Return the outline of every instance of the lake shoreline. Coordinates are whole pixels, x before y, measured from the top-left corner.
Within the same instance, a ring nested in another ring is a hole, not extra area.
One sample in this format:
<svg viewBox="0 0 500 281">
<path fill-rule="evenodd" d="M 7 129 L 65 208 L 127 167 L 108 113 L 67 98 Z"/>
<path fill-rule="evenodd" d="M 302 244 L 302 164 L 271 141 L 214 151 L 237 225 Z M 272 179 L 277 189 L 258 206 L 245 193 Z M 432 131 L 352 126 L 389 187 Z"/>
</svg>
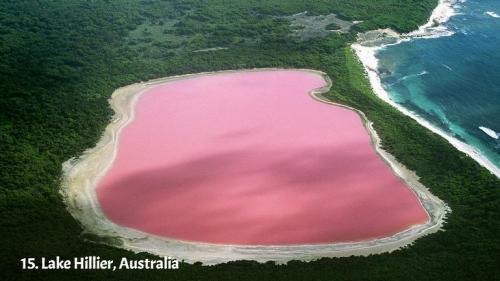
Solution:
<svg viewBox="0 0 500 281">
<path fill-rule="evenodd" d="M 200 261 L 205 264 L 215 264 L 237 260 L 255 260 L 259 262 L 274 261 L 282 263 L 292 260 L 310 261 L 323 257 L 339 257 L 355 255 L 364 256 L 393 251 L 409 245 L 420 237 L 440 230 L 449 210 L 445 203 L 435 196 L 426 188 L 418 182 L 418 177 L 402 165 L 391 155 L 381 149 L 378 136 L 362 112 L 349 107 L 325 100 L 319 96 L 331 88 L 331 80 L 322 72 L 311 70 L 295 70 L 314 73 L 323 77 L 327 85 L 310 93 L 313 99 L 353 110 L 362 118 L 377 153 L 408 186 L 416 195 L 429 216 L 428 223 L 415 226 L 388 237 L 357 242 L 305 245 L 271 246 L 248 246 L 212 244 L 183 241 L 161 237 L 117 225 L 109 220 L 102 212 L 97 201 L 95 190 L 97 183 L 110 167 L 116 155 L 116 144 L 121 130 L 134 119 L 134 107 L 140 95 L 150 88 L 163 83 L 202 76 L 233 72 L 281 70 L 282 69 L 265 69 L 237 70 L 192 74 L 162 78 L 134 84 L 117 89 L 110 98 L 110 104 L 115 114 L 100 140 L 94 148 L 88 150 L 79 159 L 71 159 L 63 164 L 64 177 L 61 192 L 70 214 L 82 225 L 85 233 L 99 238 L 91 241 L 115 246 L 137 252 L 147 252 L 162 256 L 171 256 L 192 263 Z"/>
</svg>

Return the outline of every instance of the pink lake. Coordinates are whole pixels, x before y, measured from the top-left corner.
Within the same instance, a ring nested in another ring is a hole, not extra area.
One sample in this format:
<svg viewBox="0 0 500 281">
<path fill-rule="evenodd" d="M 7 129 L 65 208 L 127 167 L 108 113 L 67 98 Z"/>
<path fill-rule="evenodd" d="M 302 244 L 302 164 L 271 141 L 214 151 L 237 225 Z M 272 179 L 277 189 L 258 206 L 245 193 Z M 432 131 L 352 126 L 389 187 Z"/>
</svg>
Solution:
<svg viewBox="0 0 500 281">
<path fill-rule="evenodd" d="M 314 100 L 308 93 L 327 84 L 321 76 L 311 71 L 268 71 L 226 73 L 179 80 L 155 86 L 142 94 L 135 106 L 135 119 L 120 131 L 116 159 L 97 186 L 97 197 L 104 214 L 115 223 L 145 232 L 174 239 L 222 244 L 264 245 L 315 244 L 365 240 L 389 236 L 415 225 L 425 223 L 428 217 L 416 196 L 377 155 L 360 117 L 353 111 Z"/>
</svg>

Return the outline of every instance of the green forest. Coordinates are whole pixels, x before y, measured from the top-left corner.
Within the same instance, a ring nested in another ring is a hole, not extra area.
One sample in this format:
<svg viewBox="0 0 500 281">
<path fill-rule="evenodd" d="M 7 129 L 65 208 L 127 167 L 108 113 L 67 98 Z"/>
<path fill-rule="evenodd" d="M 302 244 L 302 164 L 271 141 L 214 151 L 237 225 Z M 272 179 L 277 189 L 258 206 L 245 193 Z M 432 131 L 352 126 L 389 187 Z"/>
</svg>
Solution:
<svg viewBox="0 0 500 281">
<path fill-rule="evenodd" d="M 0 280 L 373 280 L 500 280 L 500 180 L 441 138 L 389 106 L 374 95 L 360 65 L 350 47 L 358 32 L 387 27 L 407 33 L 426 21 L 438 0 L 124 0 L 120 1 L 56 0 L 0 0 Z M 59 193 L 62 163 L 94 146 L 113 115 L 107 100 L 116 88 L 141 81 L 178 74 L 259 67 L 308 68 L 326 72 L 334 82 L 327 98 L 363 110 L 379 134 L 384 147 L 421 178 L 421 182 L 453 209 L 442 231 L 417 240 L 414 245 L 400 251 L 366 257 L 325 258 L 312 262 L 292 261 L 285 265 L 241 261 L 213 266 L 182 264 L 179 270 L 61 271 L 21 270 L 20 258 L 29 257 L 52 257 L 99 256 L 104 259 L 138 259 L 149 256 L 86 241 L 80 226 L 66 210 Z M 335 14 L 343 20 L 361 21 L 345 33 L 334 33 L 303 40 L 294 37 L 287 17 L 304 11 L 311 15 Z"/>
</svg>

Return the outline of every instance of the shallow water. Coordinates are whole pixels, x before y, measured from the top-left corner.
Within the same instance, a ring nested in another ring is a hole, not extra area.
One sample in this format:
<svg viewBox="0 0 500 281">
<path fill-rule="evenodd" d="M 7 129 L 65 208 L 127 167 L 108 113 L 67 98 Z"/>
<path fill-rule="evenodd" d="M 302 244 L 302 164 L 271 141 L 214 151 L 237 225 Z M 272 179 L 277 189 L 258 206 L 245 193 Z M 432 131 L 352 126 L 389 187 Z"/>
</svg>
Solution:
<svg viewBox="0 0 500 281">
<path fill-rule="evenodd" d="M 117 155 L 112 166 L 97 186 L 98 200 L 105 215 L 118 224 L 161 236 L 183 240 L 225 244 L 266 245 L 308 244 L 363 240 L 391 235 L 427 220 L 427 215 L 417 198 L 376 154 L 360 117 L 353 111 L 316 101 L 307 94 L 310 90 L 324 86 L 325 82 L 320 75 L 301 71 L 261 71 L 212 75 L 176 81 L 154 87 L 143 94 L 135 106 L 135 119 L 120 132 Z"/>
<path fill-rule="evenodd" d="M 444 24 L 450 31 L 454 32 L 453 36 L 428 39 L 419 39 L 384 48 L 377 55 L 383 85 L 393 100 L 444 130 L 456 138 L 466 142 L 485 155 L 495 166 L 500 167 L 500 100 L 500 19 L 500 1 L 492 0 L 469 0 L 455 6 L 457 14 Z"/>
</svg>

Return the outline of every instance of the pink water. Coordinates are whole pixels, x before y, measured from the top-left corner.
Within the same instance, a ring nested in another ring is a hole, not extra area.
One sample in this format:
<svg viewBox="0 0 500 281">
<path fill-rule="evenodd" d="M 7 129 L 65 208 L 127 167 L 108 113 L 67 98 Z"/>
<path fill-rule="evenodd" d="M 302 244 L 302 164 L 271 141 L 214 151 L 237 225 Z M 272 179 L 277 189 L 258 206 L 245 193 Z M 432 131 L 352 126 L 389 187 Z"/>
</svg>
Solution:
<svg viewBox="0 0 500 281">
<path fill-rule="evenodd" d="M 136 104 L 134 120 L 120 132 L 116 159 L 97 187 L 98 200 L 105 215 L 117 224 L 166 237 L 183 240 L 228 244 L 265 245 L 306 244 L 364 240 L 392 235 L 413 225 L 427 222 L 427 215 L 416 197 L 376 154 L 359 116 L 352 111 L 316 101 L 307 94 L 310 90 L 324 86 L 325 82 L 319 75 L 298 71 L 260 71 L 213 75 L 170 82 L 155 87 L 144 93 Z"/>
</svg>

